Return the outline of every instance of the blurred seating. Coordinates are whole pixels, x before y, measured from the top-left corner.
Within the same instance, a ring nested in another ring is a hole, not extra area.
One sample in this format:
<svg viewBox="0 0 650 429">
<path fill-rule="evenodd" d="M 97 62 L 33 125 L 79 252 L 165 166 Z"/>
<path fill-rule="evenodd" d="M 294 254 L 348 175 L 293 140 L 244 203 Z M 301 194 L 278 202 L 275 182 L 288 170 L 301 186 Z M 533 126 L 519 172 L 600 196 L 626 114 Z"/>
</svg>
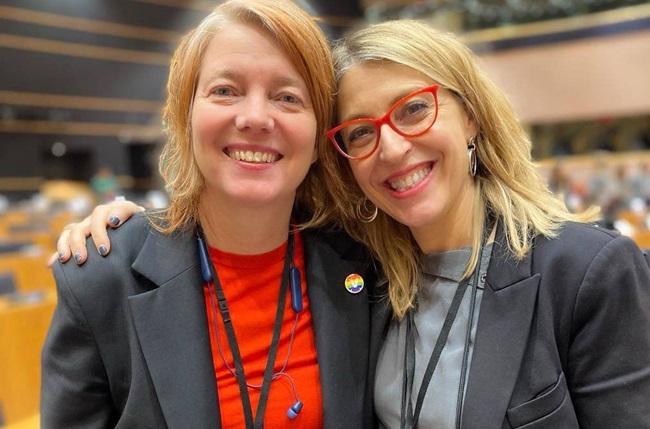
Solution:
<svg viewBox="0 0 650 429">
<path fill-rule="evenodd" d="M 619 153 L 600 152 L 587 155 L 576 155 L 550 159 L 539 162 L 540 170 L 547 178 L 552 189 L 563 196 L 569 209 L 575 212 L 581 211 L 594 204 L 601 208 L 602 222 L 606 227 L 618 229 L 621 233 L 630 237 L 643 249 L 650 249 L 650 151 L 636 151 Z"/>
<path fill-rule="evenodd" d="M 55 284 L 50 269 L 46 265 L 48 257 L 55 249 L 56 240 L 64 225 L 72 221 L 76 216 L 67 211 L 60 211 L 50 214 L 48 207 L 40 206 L 41 200 L 34 199 L 26 204 L 13 206 L 0 215 L 0 407 L 1 418 L 0 427 L 16 429 L 38 428 L 40 372 L 40 352 L 56 303 Z"/>
<path fill-rule="evenodd" d="M 40 377 L 40 351 L 55 307 L 56 297 L 53 291 L 45 293 L 36 292 L 5 297 L 0 297 L 0 363 L 0 401 L 4 414 L 5 424 L 10 425 L 28 419 L 38 413 Z"/>
<path fill-rule="evenodd" d="M 638 244 L 640 248 L 647 250 L 650 250 L 650 230 L 645 230 L 634 233 L 632 237 L 637 244 Z"/>
<path fill-rule="evenodd" d="M 17 290 L 21 292 L 26 292 L 40 290 L 54 290 L 55 284 L 49 268 L 46 264 L 48 255 L 37 249 L 32 252 L 9 253 L 0 255 L 0 272 L 7 272 L 12 273 L 15 279 Z"/>
<path fill-rule="evenodd" d="M 18 241 L 4 242 L 0 241 L 0 255 L 6 253 L 11 253 L 18 252 L 26 250 L 26 248 L 34 244 L 30 242 L 22 242 Z"/>
<path fill-rule="evenodd" d="M 16 283 L 14 275 L 10 270 L 6 272 L 0 272 L 0 296 L 5 295 L 12 294 L 17 291 Z"/>
<path fill-rule="evenodd" d="M 40 414 L 35 414 L 26 418 L 11 424 L 2 427 L 2 429 L 38 429 L 40 426 Z"/>
</svg>

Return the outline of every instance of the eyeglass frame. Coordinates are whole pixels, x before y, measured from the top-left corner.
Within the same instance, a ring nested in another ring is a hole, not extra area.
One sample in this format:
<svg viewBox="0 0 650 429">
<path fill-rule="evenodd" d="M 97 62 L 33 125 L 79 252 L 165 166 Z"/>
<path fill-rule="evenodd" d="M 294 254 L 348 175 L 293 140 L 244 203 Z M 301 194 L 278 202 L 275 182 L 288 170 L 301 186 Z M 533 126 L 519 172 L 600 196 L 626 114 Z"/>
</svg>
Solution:
<svg viewBox="0 0 650 429">
<path fill-rule="evenodd" d="M 402 137 L 417 137 L 426 133 L 435 123 L 437 119 L 439 108 L 438 97 L 437 93 L 440 87 L 437 83 L 414 91 L 402 97 L 394 103 L 382 117 L 378 118 L 357 118 L 346 121 L 327 131 L 326 136 L 331 141 L 338 152 L 347 159 L 354 160 L 362 160 L 371 156 L 378 149 L 381 136 L 381 127 L 386 124 L 394 131 Z M 429 92 L 433 95 L 435 104 L 435 115 L 430 125 L 420 132 L 413 134 L 405 133 L 398 129 L 391 119 L 391 115 L 396 108 L 403 102 L 408 99 L 424 92 Z M 377 131 L 377 137 L 373 147 L 367 154 L 360 156 L 352 156 L 344 152 L 336 141 L 336 133 L 352 124 L 367 122 L 372 123 Z"/>
</svg>

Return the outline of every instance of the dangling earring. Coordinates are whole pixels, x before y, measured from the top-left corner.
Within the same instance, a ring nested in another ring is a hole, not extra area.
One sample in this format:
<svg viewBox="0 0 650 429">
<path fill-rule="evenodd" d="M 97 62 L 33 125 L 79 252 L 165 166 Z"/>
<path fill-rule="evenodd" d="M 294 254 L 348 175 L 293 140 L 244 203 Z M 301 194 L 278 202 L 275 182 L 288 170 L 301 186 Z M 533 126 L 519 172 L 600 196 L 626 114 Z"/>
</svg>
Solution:
<svg viewBox="0 0 650 429">
<path fill-rule="evenodd" d="M 469 142 L 467 147 L 468 151 L 469 165 L 469 174 L 473 177 L 476 175 L 478 162 L 476 150 L 476 136 L 471 138 Z"/>
<path fill-rule="evenodd" d="M 359 220 L 364 223 L 369 223 L 373 222 L 376 218 L 378 214 L 378 208 L 373 204 L 366 198 L 362 198 L 356 205 L 356 215 Z M 374 209 L 368 208 L 370 203 Z"/>
</svg>

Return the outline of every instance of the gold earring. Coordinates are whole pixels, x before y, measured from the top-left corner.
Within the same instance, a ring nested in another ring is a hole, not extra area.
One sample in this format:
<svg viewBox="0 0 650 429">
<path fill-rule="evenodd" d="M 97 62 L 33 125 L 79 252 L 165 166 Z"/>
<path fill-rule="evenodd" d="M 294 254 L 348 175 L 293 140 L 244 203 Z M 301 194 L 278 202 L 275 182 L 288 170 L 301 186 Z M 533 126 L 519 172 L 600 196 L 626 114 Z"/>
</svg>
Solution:
<svg viewBox="0 0 650 429">
<path fill-rule="evenodd" d="M 378 214 L 378 208 L 373 204 L 366 198 L 362 198 L 356 205 L 356 215 L 359 221 L 365 223 L 369 223 L 373 222 L 376 218 Z M 372 204 L 374 210 L 369 208 L 367 204 Z"/>
</svg>

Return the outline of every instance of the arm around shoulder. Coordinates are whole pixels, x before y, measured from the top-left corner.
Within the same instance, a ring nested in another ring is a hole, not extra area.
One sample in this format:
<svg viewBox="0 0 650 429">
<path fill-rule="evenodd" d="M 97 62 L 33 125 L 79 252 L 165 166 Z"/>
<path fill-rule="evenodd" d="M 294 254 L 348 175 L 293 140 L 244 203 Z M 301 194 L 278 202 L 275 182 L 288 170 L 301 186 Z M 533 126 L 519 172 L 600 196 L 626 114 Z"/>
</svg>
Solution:
<svg viewBox="0 0 650 429">
<path fill-rule="evenodd" d="M 58 302 L 42 352 L 41 417 L 41 427 L 46 428 L 102 428 L 114 425 L 109 387 L 105 371 L 93 333 L 66 277 L 66 271 L 58 262 L 54 267 L 57 288 Z"/>
<path fill-rule="evenodd" d="M 581 428 L 633 428 L 650 427 L 650 333 L 650 268 L 638 247 L 628 238 L 620 236 L 608 242 L 596 255 L 591 262 L 578 291 L 573 315 L 568 378 L 572 397 Z"/>
</svg>

